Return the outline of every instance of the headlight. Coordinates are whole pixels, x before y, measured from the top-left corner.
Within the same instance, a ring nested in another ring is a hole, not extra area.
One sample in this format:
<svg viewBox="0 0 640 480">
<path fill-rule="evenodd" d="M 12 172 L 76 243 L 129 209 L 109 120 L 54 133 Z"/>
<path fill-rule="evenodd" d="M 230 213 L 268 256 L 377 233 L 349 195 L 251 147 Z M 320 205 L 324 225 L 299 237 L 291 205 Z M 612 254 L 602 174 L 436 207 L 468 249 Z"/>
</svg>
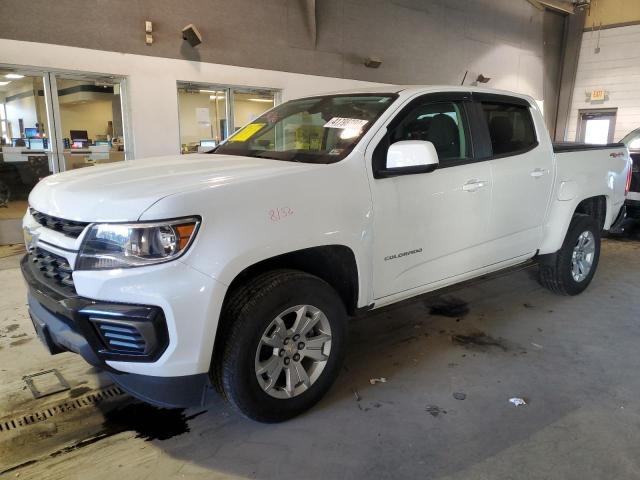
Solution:
<svg viewBox="0 0 640 480">
<path fill-rule="evenodd" d="M 178 258 L 186 251 L 191 244 L 196 233 L 200 222 L 198 218 L 186 218 L 169 221 L 142 223 L 118 224 L 92 224 L 83 241 L 76 263 L 75 270 L 89 270 L 127 268 L 157 264 Z"/>
</svg>

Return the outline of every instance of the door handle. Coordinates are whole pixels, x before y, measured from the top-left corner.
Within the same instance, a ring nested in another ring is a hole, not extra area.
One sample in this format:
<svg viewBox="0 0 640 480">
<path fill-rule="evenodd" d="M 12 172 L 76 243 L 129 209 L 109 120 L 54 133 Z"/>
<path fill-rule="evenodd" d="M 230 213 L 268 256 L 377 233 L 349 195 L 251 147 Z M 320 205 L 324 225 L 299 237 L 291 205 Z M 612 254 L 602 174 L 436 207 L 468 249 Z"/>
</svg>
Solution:
<svg viewBox="0 0 640 480">
<path fill-rule="evenodd" d="M 539 178 L 547 174 L 548 172 L 548 170 L 547 169 L 537 168 L 530 172 L 530 176 L 535 178 Z"/>
<path fill-rule="evenodd" d="M 468 192 L 474 192 L 481 188 L 487 186 L 488 182 L 474 179 L 467 181 L 462 187 L 462 190 Z"/>
</svg>

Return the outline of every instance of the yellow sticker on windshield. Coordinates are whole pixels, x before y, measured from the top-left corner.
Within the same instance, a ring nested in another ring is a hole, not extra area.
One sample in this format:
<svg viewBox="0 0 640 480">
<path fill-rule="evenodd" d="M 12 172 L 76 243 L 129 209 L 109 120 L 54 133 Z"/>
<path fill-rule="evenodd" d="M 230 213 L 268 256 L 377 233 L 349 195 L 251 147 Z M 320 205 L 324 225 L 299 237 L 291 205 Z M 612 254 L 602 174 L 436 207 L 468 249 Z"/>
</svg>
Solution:
<svg viewBox="0 0 640 480">
<path fill-rule="evenodd" d="M 253 123 L 246 126 L 240 130 L 234 135 L 229 139 L 229 142 L 244 142 L 246 141 L 263 128 L 267 124 L 263 123 Z"/>
</svg>

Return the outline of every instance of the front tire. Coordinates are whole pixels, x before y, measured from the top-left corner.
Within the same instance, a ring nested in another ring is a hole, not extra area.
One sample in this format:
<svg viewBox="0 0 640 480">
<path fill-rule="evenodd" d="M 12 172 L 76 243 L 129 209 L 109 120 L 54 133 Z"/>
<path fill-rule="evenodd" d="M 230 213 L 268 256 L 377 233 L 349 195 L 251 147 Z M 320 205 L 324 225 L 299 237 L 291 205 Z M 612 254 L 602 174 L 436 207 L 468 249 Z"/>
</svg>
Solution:
<svg viewBox="0 0 640 480">
<path fill-rule="evenodd" d="M 557 294 L 574 296 L 581 293 L 588 287 L 594 276 L 599 262 L 601 238 L 600 230 L 595 220 L 590 216 L 582 214 L 574 214 L 561 249 L 554 254 L 542 256 L 539 263 L 539 281 L 542 286 Z"/>
<path fill-rule="evenodd" d="M 346 312 L 342 300 L 331 286 L 319 278 L 300 271 L 290 270 L 278 270 L 259 275 L 231 294 L 222 314 L 222 343 L 215 358 L 214 373 L 225 396 L 243 415 L 257 421 L 268 423 L 284 421 L 309 409 L 323 397 L 338 376 L 346 348 Z"/>
</svg>

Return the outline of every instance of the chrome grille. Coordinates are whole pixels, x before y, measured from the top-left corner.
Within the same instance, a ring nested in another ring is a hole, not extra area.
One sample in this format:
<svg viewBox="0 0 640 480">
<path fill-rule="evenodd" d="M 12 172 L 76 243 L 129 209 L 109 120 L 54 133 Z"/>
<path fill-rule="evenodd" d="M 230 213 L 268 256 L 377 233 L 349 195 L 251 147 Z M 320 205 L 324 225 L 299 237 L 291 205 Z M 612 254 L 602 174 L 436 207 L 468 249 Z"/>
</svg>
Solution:
<svg viewBox="0 0 640 480">
<path fill-rule="evenodd" d="M 74 292 L 75 294 L 75 289 L 72 274 L 73 270 L 68 261 L 63 257 L 37 247 L 29 252 L 29 256 L 30 260 L 37 270 L 42 280 L 46 283 L 52 283 Z"/>
<path fill-rule="evenodd" d="M 30 208 L 30 212 L 34 219 L 41 225 L 45 227 L 62 233 L 73 238 L 77 238 L 88 224 L 89 223 L 67 220 L 52 216 L 39 212 L 32 208 Z"/>
</svg>

